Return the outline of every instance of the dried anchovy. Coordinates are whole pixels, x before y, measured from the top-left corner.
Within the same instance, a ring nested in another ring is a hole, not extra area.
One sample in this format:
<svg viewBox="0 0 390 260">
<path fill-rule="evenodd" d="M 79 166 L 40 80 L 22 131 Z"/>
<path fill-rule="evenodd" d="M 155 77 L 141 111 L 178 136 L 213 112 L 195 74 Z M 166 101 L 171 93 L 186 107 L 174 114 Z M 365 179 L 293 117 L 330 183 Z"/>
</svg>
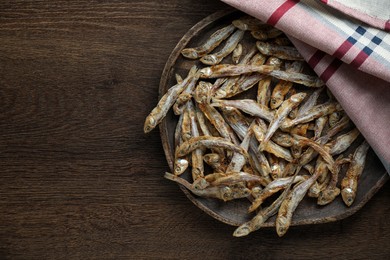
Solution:
<svg viewBox="0 0 390 260">
<path fill-rule="evenodd" d="M 187 48 L 182 50 L 181 52 L 184 57 L 191 59 L 197 59 L 207 54 L 213 50 L 224 40 L 229 37 L 232 32 L 236 29 L 233 25 L 229 25 L 217 31 L 210 36 L 204 44 L 198 47 L 192 48 Z"/>
<path fill-rule="evenodd" d="M 324 85 L 324 82 L 316 76 L 307 75 L 302 73 L 288 72 L 274 69 L 274 67 L 269 65 L 230 65 L 223 64 L 219 65 L 216 65 L 209 67 L 204 68 L 200 70 L 200 78 L 216 78 L 230 76 L 235 76 L 243 74 L 254 73 L 254 72 L 269 75 L 282 80 L 289 81 L 301 84 L 310 87 L 320 87 Z"/>
<path fill-rule="evenodd" d="M 229 54 L 233 52 L 233 51 L 244 36 L 244 31 L 240 30 L 238 30 L 232 34 L 227 41 L 224 47 L 219 51 L 215 53 L 206 55 L 201 58 L 200 61 L 205 64 L 210 65 L 214 65 L 220 63 L 224 57 L 228 56 Z"/>
<path fill-rule="evenodd" d="M 256 44 L 257 47 L 260 52 L 265 55 L 274 56 L 281 59 L 288 60 L 304 60 L 300 53 L 298 52 L 296 48 L 288 46 L 284 46 L 276 45 L 265 42 L 258 41 Z"/>
<path fill-rule="evenodd" d="M 349 167 L 346 174 L 341 183 L 341 192 L 342 198 L 344 202 L 347 206 L 351 206 L 355 199 L 357 191 L 357 187 L 358 181 L 362 173 L 365 166 L 366 158 L 369 147 L 368 143 L 365 140 L 356 150 L 353 156 Z"/>
<path fill-rule="evenodd" d="M 164 96 L 160 100 L 157 105 L 150 113 L 147 117 L 145 121 L 144 128 L 144 132 L 147 133 L 154 129 L 162 120 L 165 116 L 180 94 L 186 87 L 193 78 L 197 77 L 196 70 L 197 70 L 196 66 L 193 66 L 190 71 L 188 76 L 180 83 L 170 88 Z"/>
</svg>

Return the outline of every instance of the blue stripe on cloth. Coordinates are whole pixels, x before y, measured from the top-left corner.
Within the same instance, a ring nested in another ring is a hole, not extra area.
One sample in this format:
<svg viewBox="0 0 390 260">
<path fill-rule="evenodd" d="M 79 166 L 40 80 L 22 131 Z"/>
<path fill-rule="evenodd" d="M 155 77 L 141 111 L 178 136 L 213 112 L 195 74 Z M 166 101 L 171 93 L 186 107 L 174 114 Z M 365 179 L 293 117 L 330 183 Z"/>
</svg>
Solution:
<svg viewBox="0 0 390 260">
<path fill-rule="evenodd" d="M 374 51 L 372 49 L 367 46 L 363 48 L 363 50 L 368 56 L 372 54 L 371 53 Z"/>
<path fill-rule="evenodd" d="M 380 37 L 374 36 L 374 38 L 372 38 L 372 42 L 373 42 L 378 45 L 382 42 L 382 39 L 378 38 Z"/>
<path fill-rule="evenodd" d="M 354 44 L 358 41 L 356 39 L 351 36 L 350 37 L 349 36 L 347 40 L 351 43 Z"/>
<path fill-rule="evenodd" d="M 364 27 L 358 26 L 356 30 L 355 31 L 361 35 L 364 35 L 366 33 L 366 29 L 362 28 Z"/>
</svg>

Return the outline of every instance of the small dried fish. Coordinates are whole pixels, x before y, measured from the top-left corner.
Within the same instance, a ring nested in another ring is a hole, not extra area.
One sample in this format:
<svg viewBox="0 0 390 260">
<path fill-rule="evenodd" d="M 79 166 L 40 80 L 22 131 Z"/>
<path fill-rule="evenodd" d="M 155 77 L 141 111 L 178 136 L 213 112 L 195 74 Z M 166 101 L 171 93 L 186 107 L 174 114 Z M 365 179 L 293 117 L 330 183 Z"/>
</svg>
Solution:
<svg viewBox="0 0 390 260">
<path fill-rule="evenodd" d="M 310 109 L 301 115 L 294 119 L 287 121 L 283 124 L 282 128 L 288 128 L 298 124 L 306 123 L 311 121 L 322 116 L 324 116 L 332 113 L 336 111 L 341 111 L 342 109 L 341 105 L 338 103 L 332 102 L 330 103 L 326 103 L 315 106 Z"/>
<path fill-rule="evenodd" d="M 198 77 L 196 73 L 198 67 L 193 66 L 190 71 L 187 77 L 183 81 L 183 82 L 172 87 L 163 96 L 160 100 L 157 105 L 150 113 L 146 118 L 144 126 L 144 132 L 147 133 L 154 129 L 163 119 L 182 91 L 186 88 L 187 84 L 195 78 Z"/>
<path fill-rule="evenodd" d="M 213 85 L 212 96 L 215 98 L 222 98 L 226 97 L 227 94 L 230 93 L 236 84 L 240 79 L 240 76 L 232 76 L 234 77 L 224 78 L 219 78 L 215 81 L 217 82 L 221 79 L 226 79 L 222 86 L 218 88 L 214 88 L 214 86 Z M 256 47 L 249 50 L 249 51 L 243 58 L 239 64 L 247 64 L 250 62 L 252 62 L 257 51 Z"/>
<path fill-rule="evenodd" d="M 316 88 L 324 86 L 324 82 L 316 76 L 307 75 L 302 73 L 289 72 L 278 70 L 269 71 L 265 69 L 263 73 L 267 73 L 275 78 L 296 83 L 301 84 L 308 87 L 312 87 Z"/>
<path fill-rule="evenodd" d="M 283 200 L 285 199 L 286 195 L 289 191 L 289 189 L 285 189 L 285 191 L 268 207 L 259 211 L 257 215 L 249 221 L 241 225 L 234 231 L 233 236 L 238 237 L 246 236 L 247 235 L 251 232 L 252 232 L 261 228 L 262 224 L 266 222 L 270 217 L 276 214 Z"/>
<path fill-rule="evenodd" d="M 180 94 L 177 98 L 175 103 L 173 106 L 173 110 L 176 115 L 181 115 L 179 114 L 183 113 L 185 105 L 191 98 L 195 88 L 198 77 L 194 77 L 188 84 L 187 86 Z"/>
<path fill-rule="evenodd" d="M 221 65 L 216 65 L 208 67 L 202 68 L 200 71 L 200 77 L 203 78 L 216 78 L 229 76 L 238 76 L 243 74 L 254 73 L 254 72 L 259 73 L 269 74 L 270 72 L 274 70 L 274 67 L 269 65 L 259 65 L 261 66 L 253 65 L 240 64 L 236 65 L 224 64 L 219 64 Z"/>
<path fill-rule="evenodd" d="M 240 42 L 244 35 L 245 31 L 239 30 L 237 30 L 232 34 L 226 42 L 224 47 L 219 51 L 215 53 L 211 54 L 208 54 L 204 56 L 200 59 L 201 62 L 208 65 L 214 65 L 220 63 L 222 60 L 224 58 L 233 52 L 239 42 Z"/>
<path fill-rule="evenodd" d="M 270 56 L 274 56 L 281 59 L 288 60 L 304 60 L 300 53 L 298 52 L 296 48 L 288 46 L 282 46 L 265 42 L 258 41 L 257 43 L 256 41 L 256 45 L 258 49 L 262 54 Z"/>
<path fill-rule="evenodd" d="M 330 142 L 325 145 L 326 148 L 329 149 L 329 153 L 332 155 L 336 155 L 341 153 L 343 152 L 350 147 L 350 146 L 356 139 L 360 134 L 359 130 L 356 128 L 351 131 L 345 134 L 339 136 Z"/>
<path fill-rule="evenodd" d="M 340 190 L 336 185 L 338 181 L 338 177 L 341 165 L 345 163 L 349 163 L 351 162 L 351 158 L 343 158 L 343 155 L 340 155 L 336 160 L 335 162 L 337 167 L 337 171 L 333 174 L 331 176 L 329 185 L 327 185 L 324 189 L 320 191 L 318 198 L 317 204 L 320 205 L 325 205 L 330 203 L 340 194 Z"/>
<path fill-rule="evenodd" d="M 260 176 L 250 174 L 246 172 L 233 172 L 231 173 L 227 172 L 225 176 L 215 179 L 211 184 L 212 186 L 227 185 L 231 185 L 243 182 L 249 182 L 262 183 L 262 180 Z"/>
<path fill-rule="evenodd" d="M 271 96 L 271 84 L 272 78 L 271 76 L 267 76 L 259 81 L 258 86 L 257 98 L 257 102 L 261 104 L 262 105 L 268 106 Z M 273 57 L 269 57 L 265 63 L 265 65 L 270 65 L 274 66 L 275 69 L 280 69 L 281 64 L 282 66 L 282 62 L 280 59 Z"/>
<path fill-rule="evenodd" d="M 300 84 L 310 87 L 320 87 L 324 85 L 323 81 L 317 77 L 300 73 L 289 72 L 277 70 L 272 66 L 268 65 L 258 65 L 260 66 L 252 65 L 234 65 L 223 64 L 219 65 L 215 65 L 210 67 L 206 67 L 200 70 L 200 78 L 216 78 L 230 76 L 234 76 L 251 73 L 260 73 L 272 76 L 278 79 L 289 81 Z"/>
<path fill-rule="evenodd" d="M 234 153 L 234 154 L 227 168 L 227 172 L 240 172 L 244 165 L 245 165 L 246 161 L 245 157 L 240 153 Z M 246 134 L 240 145 L 245 151 L 248 151 L 252 134 L 251 126 L 250 125 L 249 129 Z"/>
<path fill-rule="evenodd" d="M 191 158 L 192 158 L 192 177 L 195 182 L 198 178 L 200 178 L 204 177 L 204 173 L 203 156 L 204 153 L 201 148 L 193 150 Z M 193 137 L 199 137 L 199 133 L 195 110 L 194 106 L 191 100 L 187 102 L 187 109 L 189 110 L 189 114 L 191 125 L 191 133 Z"/>
<path fill-rule="evenodd" d="M 227 98 L 232 97 L 249 89 L 259 82 L 259 81 L 265 77 L 264 75 L 256 73 L 252 74 L 245 74 L 240 76 L 238 80 L 234 82 L 234 83 L 224 96 L 217 95 L 214 97 L 219 98 Z M 258 54 L 254 56 L 250 62 L 251 65 L 263 65 L 266 60 L 265 56 L 261 54 Z"/>
<path fill-rule="evenodd" d="M 283 32 L 275 28 L 272 28 L 268 30 L 261 30 L 251 31 L 251 34 L 253 37 L 254 38 L 262 41 L 275 38 L 283 34 Z"/>
<path fill-rule="evenodd" d="M 369 147 L 368 143 L 365 140 L 356 150 L 353 155 L 351 162 L 346 174 L 341 183 L 341 192 L 342 198 L 344 202 L 347 206 L 351 206 L 355 199 L 358 185 L 358 181 L 362 173 L 365 166 L 366 158 Z"/>
<path fill-rule="evenodd" d="M 244 198 L 250 195 L 250 191 L 248 188 L 236 187 L 230 187 L 225 185 L 215 186 L 210 186 L 203 189 L 197 189 L 194 187 L 187 181 L 170 173 L 166 172 L 164 176 L 167 179 L 173 181 L 182 185 L 189 190 L 194 194 L 198 196 L 205 197 L 215 198 L 220 199 L 224 201 L 228 201 L 240 198 Z"/>
<path fill-rule="evenodd" d="M 283 129 L 283 130 L 287 131 L 291 134 L 295 134 L 303 136 L 307 136 L 307 131 L 309 127 L 309 124 L 307 123 L 303 123 L 305 124 L 299 124 L 291 128 L 287 129 Z M 290 121 L 289 117 L 288 119 L 287 117 L 284 122 Z M 282 127 L 281 128 L 282 130 Z"/>
<path fill-rule="evenodd" d="M 316 90 L 310 95 L 308 97 L 306 100 L 304 100 L 298 110 L 297 116 L 295 117 L 299 117 L 306 113 L 307 111 L 311 109 L 316 105 L 318 98 L 323 90 L 324 89 L 323 87 Z"/>
<path fill-rule="evenodd" d="M 325 171 L 327 167 L 325 162 L 322 159 L 317 162 L 315 173 L 308 179 L 302 182 L 295 187 L 293 189 L 282 203 L 279 209 L 278 215 L 276 221 L 276 229 L 277 233 L 280 237 L 284 235 L 287 231 L 291 223 L 293 213 L 309 189 L 315 182 L 318 177 Z"/>
<path fill-rule="evenodd" d="M 328 121 L 328 117 L 327 116 L 324 116 L 317 118 L 315 121 L 314 131 L 314 135 L 313 140 L 317 140 L 320 137 L 325 126 Z"/>
<path fill-rule="evenodd" d="M 235 29 L 236 28 L 232 25 L 228 25 L 228 26 L 218 30 L 211 35 L 201 46 L 193 48 L 187 48 L 182 50 L 181 52 L 184 57 L 191 59 L 197 59 L 209 53 L 217 47 L 220 43 L 231 35 Z"/>
</svg>

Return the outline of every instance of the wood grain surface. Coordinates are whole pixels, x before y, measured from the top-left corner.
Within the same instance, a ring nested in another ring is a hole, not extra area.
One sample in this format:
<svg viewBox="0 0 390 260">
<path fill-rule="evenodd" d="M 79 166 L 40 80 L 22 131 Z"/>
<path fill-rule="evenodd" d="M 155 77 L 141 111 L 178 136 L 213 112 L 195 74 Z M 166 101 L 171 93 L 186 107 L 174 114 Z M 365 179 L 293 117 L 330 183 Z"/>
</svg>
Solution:
<svg viewBox="0 0 390 260">
<path fill-rule="evenodd" d="M 266 228 L 242 239 L 232 238 L 234 227 L 221 223 L 204 213 L 188 200 L 178 186 L 164 179 L 163 174 L 168 168 L 157 129 L 148 135 L 143 134 L 143 120 L 157 102 L 159 81 L 166 60 L 180 38 L 193 25 L 208 15 L 227 6 L 218 1 L 193 0 L 173 1 L 22 1 L 0 1 L 0 252 L 0 259 L 210 259 L 251 259 L 255 258 L 274 259 L 292 258 L 301 259 L 323 258 L 384 259 L 390 257 L 390 183 L 386 184 L 359 212 L 344 220 L 327 224 L 292 227 L 284 238 L 278 238 L 274 229 Z"/>
</svg>

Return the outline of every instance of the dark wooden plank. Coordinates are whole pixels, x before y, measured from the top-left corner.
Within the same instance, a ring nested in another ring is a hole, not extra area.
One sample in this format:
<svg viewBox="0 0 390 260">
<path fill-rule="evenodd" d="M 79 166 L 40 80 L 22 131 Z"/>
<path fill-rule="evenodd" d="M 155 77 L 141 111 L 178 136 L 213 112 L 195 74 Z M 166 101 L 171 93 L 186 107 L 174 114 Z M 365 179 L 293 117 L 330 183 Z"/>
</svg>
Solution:
<svg viewBox="0 0 390 260">
<path fill-rule="evenodd" d="M 292 227 L 284 238 L 279 239 L 273 229 L 265 229 L 243 239 L 236 239 L 231 236 L 234 228 L 214 220 L 193 205 L 176 185 L 165 180 L 162 175 L 168 169 L 158 131 L 154 131 L 148 135 L 143 134 L 143 120 L 157 101 L 159 80 L 166 60 L 179 39 L 193 24 L 226 5 L 218 1 L 17 1 L 0 2 L 0 255 L 0 259 L 72 259 L 95 258 L 127 259 L 144 258 L 244 258 L 262 257 L 267 258 L 308 258 L 333 255 L 337 258 L 384 258 L 390 256 L 390 224 L 387 218 L 390 212 L 389 183 L 359 212 L 343 221 L 322 225 Z"/>
</svg>

